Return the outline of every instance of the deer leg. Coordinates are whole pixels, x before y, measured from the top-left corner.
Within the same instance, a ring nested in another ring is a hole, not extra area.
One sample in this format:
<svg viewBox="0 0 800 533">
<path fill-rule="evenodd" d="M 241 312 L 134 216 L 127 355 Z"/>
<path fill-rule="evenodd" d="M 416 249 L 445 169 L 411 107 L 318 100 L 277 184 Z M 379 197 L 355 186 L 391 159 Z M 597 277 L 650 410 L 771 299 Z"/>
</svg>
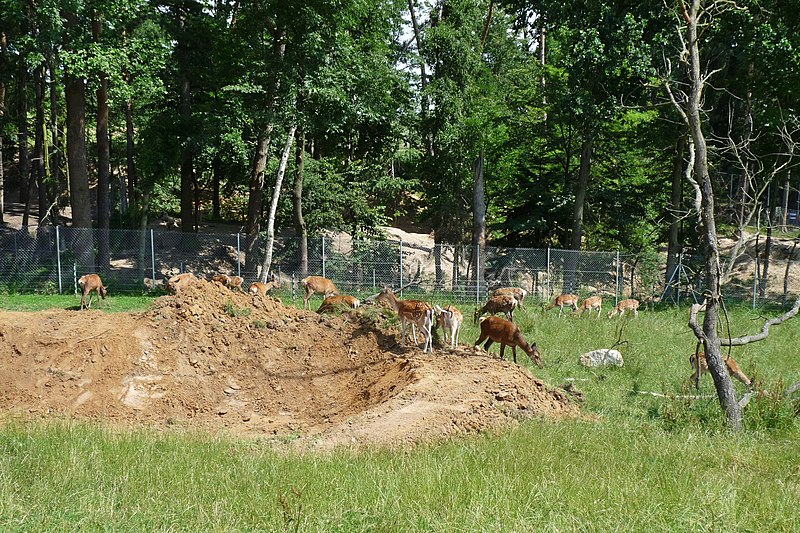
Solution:
<svg viewBox="0 0 800 533">
<path fill-rule="evenodd" d="M 478 339 L 474 344 L 474 346 L 477 346 L 481 344 L 487 337 L 486 335 L 482 334 L 481 334 Z"/>
<path fill-rule="evenodd" d="M 484 349 L 488 354 L 490 346 L 492 345 L 494 341 L 491 338 L 487 340 L 487 341 L 484 345 Z"/>
<path fill-rule="evenodd" d="M 512 346 L 512 350 L 514 362 L 515 364 L 517 363 L 516 352 L 516 346 Z"/>
<path fill-rule="evenodd" d="M 502 361 L 504 358 L 504 351 L 506 346 L 503 342 L 499 345 L 501 346 L 500 351 L 500 357 Z"/>
</svg>

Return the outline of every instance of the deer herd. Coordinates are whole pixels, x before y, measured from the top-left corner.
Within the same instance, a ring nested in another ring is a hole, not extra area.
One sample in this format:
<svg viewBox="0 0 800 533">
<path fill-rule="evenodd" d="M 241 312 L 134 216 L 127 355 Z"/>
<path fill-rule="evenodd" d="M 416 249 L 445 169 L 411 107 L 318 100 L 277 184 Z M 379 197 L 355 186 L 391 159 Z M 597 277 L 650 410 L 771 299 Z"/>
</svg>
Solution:
<svg viewBox="0 0 800 533">
<path fill-rule="evenodd" d="M 407 337 L 418 347 L 417 330 L 423 335 L 423 353 L 433 352 L 433 330 L 442 328 L 446 348 L 457 349 L 463 318 L 461 311 L 453 305 L 440 306 L 421 300 L 401 299 L 388 287 L 384 287 L 380 293 L 369 299 L 393 309 L 401 323 L 401 345 L 405 347 Z M 493 343 L 500 343 L 500 358 L 504 359 L 505 346 L 511 347 L 514 362 L 516 363 L 516 347 L 521 348 L 538 367 L 544 366 L 536 342 L 530 345 L 513 319 L 515 308 L 525 309 L 523 303 L 528 292 L 518 287 L 504 287 L 493 290 L 483 306 L 475 308 L 473 320 L 480 328 L 480 335 L 474 346 L 478 346 L 485 341 L 484 348 L 487 352 Z M 309 276 L 299 281 L 304 289 L 303 308 L 310 309 L 310 300 L 314 294 L 321 294 L 324 298 L 318 312 L 323 313 L 339 309 L 356 309 L 362 302 L 353 296 L 340 294 L 332 280 L 321 276 Z M 577 317 L 586 311 L 597 312 L 596 319 L 601 316 L 603 299 L 598 294 L 581 300 L 576 294 L 560 294 L 550 303 L 541 307 L 543 313 L 558 307 L 560 318 L 568 308 Z M 106 297 L 107 289 L 98 274 L 86 274 L 76 281 L 82 292 L 80 309 L 90 309 L 95 294 L 98 302 Z M 168 293 L 176 294 L 199 280 L 193 273 L 184 273 L 169 278 L 165 285 Z M 631 298 L 620 301 L 606 314 L 609 319 L 630 312 L 637 318 L 640 301 Z M 698 388 L 700 377 L 709 370 L 703 352 L 691 356 L 690 361 L 693 371 L 691 380 Z M 249 285 L 248 293 L 253 296 L 266 297 L 272 289 L 282 287 L 274 274 L 268 283 L 254 282 Z M 235 291 L 243 292 L 244 278 L 218 273 L 209 279 Z M 751 382 L 730 355 L 724 360 L 729 373 L 747 386 L 751 387 Z M 502 313 L 506 318 L 497 317 Z"/>
</svg>

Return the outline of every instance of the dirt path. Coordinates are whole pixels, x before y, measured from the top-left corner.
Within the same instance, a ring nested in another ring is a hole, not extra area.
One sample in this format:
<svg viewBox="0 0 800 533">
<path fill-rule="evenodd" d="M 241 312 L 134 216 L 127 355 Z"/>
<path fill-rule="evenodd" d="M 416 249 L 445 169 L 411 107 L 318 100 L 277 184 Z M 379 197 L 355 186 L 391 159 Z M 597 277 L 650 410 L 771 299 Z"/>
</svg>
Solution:
<svg viewBox="0 0 800 533">
<path fill-rule="evenodd" d="M 279 301 L 235 293 L 217 284 L 203 281 L 179 295 L 162 297 L 148 313 L 124 314 L 56 310 L 33 313 L 0 312 L 0 411 L 8 416 L 31 417 L 63 416 L 107 422 L 113 425 L 187 429 L 273 437 L 278 441 L 325 449 L 340 445 L 403 445 L 508 426 L 528 416 L 577 416 L 578 410 L 560 389 L 551 389 L 520 366 L 476 353 L 470 348 L 425 354 L 418 350 L 404 350 L 396 345 L 396 335 L 381 328 L 382 314 L 374 309 L 332 317 L 285 307 Z"/>
</svg>

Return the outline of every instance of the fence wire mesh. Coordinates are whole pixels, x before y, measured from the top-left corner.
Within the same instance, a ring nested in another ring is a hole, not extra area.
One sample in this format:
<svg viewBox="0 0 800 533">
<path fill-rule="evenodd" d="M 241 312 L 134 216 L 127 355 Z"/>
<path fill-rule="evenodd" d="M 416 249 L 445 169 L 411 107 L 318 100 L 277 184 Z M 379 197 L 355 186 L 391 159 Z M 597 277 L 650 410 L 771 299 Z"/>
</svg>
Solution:
<svg viewBox="0 0 800 533">
<path fill-rule="evenodd" d="M 271 269 L 282 281 L 282 286 L 296 295 L 300 279 L 305 275 L 320 275 L 332 279 L 343 293 L 374 294 L 387 285 L 406 296 L 479 303 L 486 298 L 491 289 L 501 286 L 520 286 L 529 292 L 534 300 L 547 301 L 564 292 L 587 296 L 597 293 L 614 300 L 632 296 L 646 300 L 659 299 L 673 303 L 694 302 L 704 289 L 702 258 L 683 256 L 667 276 L 665 260 L 610 252 L 494 247 L 475 249 L 468 245 L 439 244 L 431 245 L 405 241 L 351 239 L 347 237 L 314 236 L 307 239 L 307 268 L 301 264 L 301 239 L 281 237 L 274 242 Z M 76 291 L 76 279 L 85 273 L 99 273 L 113 293 L 140 293 L 152 289 L 174 275 L 188 271 L 206 279 L 217 273 L 241 275 L 247 284 L 260 278 L 266 243 L 260 235 L 251 239 L 245 234 L 212 234 L 157 230 L 101 230 L 47 226 L 0 233 L 0 290 L 11 292 L 59 293 Z M 724 290 L 727 298 L 754 302 L 786 303 L 790 291 L 797 291 L 797 274 L 793 265 L 795 252 L 777 248 L 765 276 L 763 260 L 756 255 L 749 261 L 738 261 Z"/>
</svg>

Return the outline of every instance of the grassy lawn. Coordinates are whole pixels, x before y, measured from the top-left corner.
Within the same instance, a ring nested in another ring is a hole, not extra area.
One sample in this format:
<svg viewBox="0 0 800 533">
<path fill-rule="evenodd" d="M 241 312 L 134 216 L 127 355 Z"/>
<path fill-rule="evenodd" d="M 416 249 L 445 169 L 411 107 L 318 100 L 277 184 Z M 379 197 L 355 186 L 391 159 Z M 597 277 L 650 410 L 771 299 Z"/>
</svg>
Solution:
<svg viewBox="0 0 800 533">
<path fill-rule="evenodd" d="M 782 400 L 783 387 L 800 380 L 798 318 L 773 328 L 767 341 L 734 349 L 741 368 L 769 393 L 753 400 L 745 411 L 745 431 L 735 436 L 725 432 L 710 377 L 705 376 L 698 400 L 678 397 L 696 392 L 689 387 L 689 355 L 694 349 L 686 308 L 640 312 L 638 319 L 562 317 L 529 303 L 528 310 L 514 314 L 527 338 L 538 343 L 546 368 L 537 370 L 523 353 L 517 359 L 552 386 L 571 382 L 586 395 L 582 408 L 591 419 L 580 421 L 527 420 L 513 430 L 408 450 L 339 451 L 323 455 L 275 450 L 266 441 L 137 430 L 118 432 L 68 421 L 37 423 L 6 422 L 0 429 L 0 530 L 142 530 L 437 531 L 617 531 L 800 531 L 800 425 L 795 414 L 799 404 Z M 613 345 L 619 338 L 626 365 L 621 368 L 590 370 L 578 365 L 579 353 Z M 733 336 L 755 332 L 774 311 L 731 308 Z M 472 344 L 478 335 L 470 307 L 460 306 L 467 318 L 460 342 Z M 72 296 L 37 307 L 30 300 L 27 309 L 77 306 Z M 2 295 L 0 307 L 26 308 L 21 302 Z M 641 392 L 667 394 L 666 399 Z M 143 308 L 150 301 L 139 296 Z"/>
<path fill-rule="evenodd" d="M 66 294 L 43 295 L 29 294 L 0 294 L 0 309 L 12 311 L 37 311 L 53 309 L 80 310 L 80 295 Z M 114 295 L 102 300 L 98 303 L 96 295 L 93 299 L 92 309 L 98 308 L 110 312 L 134 312 L 147 310 L 156 297 L 148 295 L 123 295 Z"/>
</svg>

